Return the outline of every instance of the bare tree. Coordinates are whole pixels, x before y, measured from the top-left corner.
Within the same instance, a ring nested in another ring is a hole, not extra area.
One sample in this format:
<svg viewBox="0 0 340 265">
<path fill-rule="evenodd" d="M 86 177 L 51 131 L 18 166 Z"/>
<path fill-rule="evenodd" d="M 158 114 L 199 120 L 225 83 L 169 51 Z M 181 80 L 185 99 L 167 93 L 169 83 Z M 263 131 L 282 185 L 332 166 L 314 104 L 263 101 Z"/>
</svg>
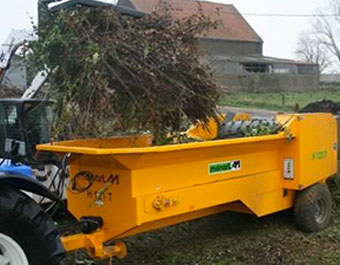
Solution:
<svg viewBox="0 0 340 265">
<path fill-rule="evenodd" d="M 320 13 L 324 15 L 318 17 L 313 26 L 318 43 L 327 49 L 327 50 L 336 62 L 340 65 L 340 0 L 330 0 L 328 5 L 324 8 L 319 10 L 319 14 Z"/>
<path fill-rule="evenodd" d="M 325 71 L 331 64 L 331 61 L 330 61 L 328 52 L 325 46 L 317 39 L 315 35 L 305 32 L 300 35 L 295 53 L 297 57 L 298 58 L 309 63 L 318 64 L 319 66 L 319 72 L 321 73 Z"/>
</svg>

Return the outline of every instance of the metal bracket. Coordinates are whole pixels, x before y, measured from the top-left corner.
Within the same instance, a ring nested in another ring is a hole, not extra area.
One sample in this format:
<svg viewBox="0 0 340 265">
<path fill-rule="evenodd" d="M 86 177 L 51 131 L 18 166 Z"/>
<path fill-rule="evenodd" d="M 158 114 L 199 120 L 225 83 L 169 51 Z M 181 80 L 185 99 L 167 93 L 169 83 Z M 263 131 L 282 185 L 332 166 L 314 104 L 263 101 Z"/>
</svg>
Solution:
<svg viewBox="0 0 340 265">
<path fill-rule="evenodd" d="M 87 234 L 79 234 L 63 237 L 61 239 L 65 249 L 68 252 L 78 250 L 84 248 L 86 249 L 88 254 L 92 257 L 98 259 L 103 259 L 115 257 L 119 259 L 125 258 L 127 254 L 127 249 L 126 245 L 122 242 L 116 242 L 115 245 L 109 246 L 104 246 L 105 239 L 105 235 L 103 231 L 99 231 L 94 233 L 86 235 Z"/>
</svg>

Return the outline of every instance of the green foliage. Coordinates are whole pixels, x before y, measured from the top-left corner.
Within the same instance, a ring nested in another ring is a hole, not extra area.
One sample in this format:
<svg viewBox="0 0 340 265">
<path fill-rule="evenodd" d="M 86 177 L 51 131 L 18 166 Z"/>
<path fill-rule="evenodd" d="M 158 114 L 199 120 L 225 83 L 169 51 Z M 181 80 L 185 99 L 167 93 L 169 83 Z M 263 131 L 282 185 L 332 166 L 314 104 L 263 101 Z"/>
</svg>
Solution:
<svg viewBox="0 0 340 265">
<path fill-rule="evenodd" d="M 269 135 L 277 133 L 278 129 L 278 124 L 265 121 L 260 121 L 257 126 L 252 126 L 248 127 L 246 133 L 245 132 L 245 137 L 260 136 Z"/>
<path fill-rule="evenodd" d="M 156 145 L 169 145 L 173 144 L 186 143 L 199 142 L 199 140 L 194 139 L 187 136 L 187 134 L 182 132 L 175 132 L 171 134 L 163 132 L 161 132 L 156 143 Z"/>
<path fill-rule="evenodd" d="M 200 13 L 184 20 L 173 20 L 168 16 L 154 14 L 140 19 L 119 15 L 111 8 L 83 8 L 59 13 L 37 29 L 39 41 L 28 44 L 26 56 L 31 67 L 38 70 L 43 68 L 51 70 L 50 85 L 50 93 L 58 102 L 58 118 L 56 133 L 59 138 L 105 137 L 112 135 L 119 131 L 153 132 L 157 141 L 162 132 L 179 130 L 185 119 L 194 122 L 198 120 L 205 121 L 210 117 L 215 115 L 219 94 L 219 90 L 213 81 L 208 68 L 200 63 L 201 52 L 195 37 L 216 24 Z"/>
</svg>

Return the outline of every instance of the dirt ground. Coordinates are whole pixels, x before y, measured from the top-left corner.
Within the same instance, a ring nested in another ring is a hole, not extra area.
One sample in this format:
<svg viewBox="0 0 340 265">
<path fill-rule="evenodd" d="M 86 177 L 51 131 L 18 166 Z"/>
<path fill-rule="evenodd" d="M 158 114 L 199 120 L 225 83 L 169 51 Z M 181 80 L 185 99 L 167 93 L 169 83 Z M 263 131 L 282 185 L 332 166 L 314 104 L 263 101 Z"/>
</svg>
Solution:
<svg viewBox="0 0 340 265">
<path fill-rule="evenodd" d="M 336 265 L 340 264 L 340 189 L 339 180 L 337 176 L 330 184 L 334 200 L 334 214 L 333 221 L 330 227 L 324 231 L 314 234 L 306 234 L 298 231 L 294 224 L 292 211 L 287 211 L 262 218 L 257 218 L 253 216 L 233 213 L 224 213 L 160 230 L 147 233 L 127 239 L 128 255 L 124 261 L 113 260 L 115 265 L 231 265 L 261 264 L 266 265 L 277 264 L 287 265 L 304 264 L 319 265 L 323 264 Z M 68 255 L 68 265 L 83 264 L 108 265 L 108 261 L 100 261 L 93 263 L 88 263 L 79 258 L 84 263 L 76 263 L 74 253 Z M 79 256 L 84 257 L 81 252 Z"/>
</svg>

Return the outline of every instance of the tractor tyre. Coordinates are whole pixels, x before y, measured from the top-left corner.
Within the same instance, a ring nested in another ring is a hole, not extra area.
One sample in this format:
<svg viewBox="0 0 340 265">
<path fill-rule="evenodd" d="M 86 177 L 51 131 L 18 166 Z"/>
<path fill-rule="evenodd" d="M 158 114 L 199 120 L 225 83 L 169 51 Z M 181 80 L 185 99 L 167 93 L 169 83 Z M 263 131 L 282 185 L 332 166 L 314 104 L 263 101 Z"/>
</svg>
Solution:
<svg viewBox="0 0 340 265">
<path fill-rule="evenodd" d="M 328 227 L 330 223 L 332 214 L 332 200 L 330 192 L 327 185 L 318 183 L 302 191 L 298 192 L 297 197 L 295 203 L 294 213 L 296 222 L 299 228 L 303 231 L 309 233 L 314 232 L 318 232 Z"/>
<path fill-rule="evenodd" d="M 32 199 L 19 191 L 5 187 L 0 187 L 0 264 L 21 265 L 59 265 L 63 264 L 65 253 L 64 249 L 54 223 Z"/>
</svg>

